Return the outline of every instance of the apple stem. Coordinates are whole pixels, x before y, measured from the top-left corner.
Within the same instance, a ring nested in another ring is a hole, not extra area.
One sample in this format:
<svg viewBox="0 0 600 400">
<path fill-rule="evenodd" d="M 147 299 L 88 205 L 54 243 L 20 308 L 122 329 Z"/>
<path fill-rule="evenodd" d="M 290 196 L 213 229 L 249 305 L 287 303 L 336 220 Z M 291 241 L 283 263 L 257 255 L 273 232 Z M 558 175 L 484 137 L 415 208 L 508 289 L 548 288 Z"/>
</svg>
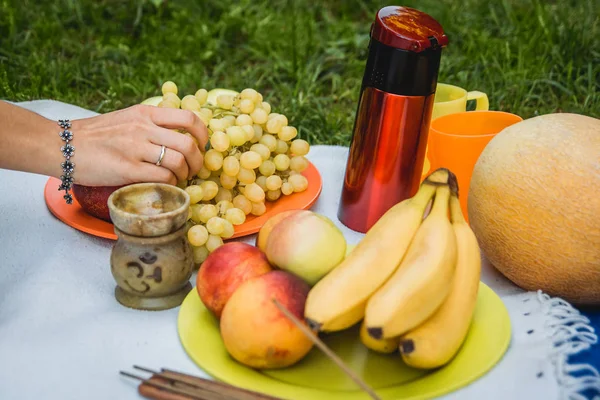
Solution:
<svg viewBox="0 0 600 400">
<path fill-rule="evenodd" d="M 302 331 L 316 346 L 340 368 L 359 386 L 373 399 L 378 400 L 382 399 L 376 394 L 374 390 L 359 377 L 322 341 L 304 324 L 285 307 L 274 298 L 272 300 L 276 307 Z"/>
</svg>

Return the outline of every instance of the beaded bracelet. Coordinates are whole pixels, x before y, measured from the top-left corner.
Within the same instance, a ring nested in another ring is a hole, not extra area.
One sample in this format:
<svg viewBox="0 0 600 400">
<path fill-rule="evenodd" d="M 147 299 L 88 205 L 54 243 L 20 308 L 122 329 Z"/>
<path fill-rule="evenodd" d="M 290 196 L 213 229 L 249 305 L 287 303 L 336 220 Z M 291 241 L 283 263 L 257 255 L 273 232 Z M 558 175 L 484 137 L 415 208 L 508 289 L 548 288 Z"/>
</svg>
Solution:
<svg viewBox="0 0 600 400">
<path fill-rule="evenodd" d="M 72 187 L 73 181 L 73 176 L 75 165 L 70 159 L 74 156 L 75 147 L 69 143 L 73 140 L 73 134 L 69 129 L 71 128 L 71 124 L 70 120 L 66 119 L 64 120 L 58 120 L 58 124 L 63 130 L 59 134 L 60 138 L 66 143 L 61 147 L 61 151 L 66 160 L 61 163 L 63 174 L 60 178 L 62 182 L 58 188 L 59 191 L 64 190 L 65 194 L 63 197 L 68 205 L 72 204 L 73 198 L 69 191 Z"/>
</svg>

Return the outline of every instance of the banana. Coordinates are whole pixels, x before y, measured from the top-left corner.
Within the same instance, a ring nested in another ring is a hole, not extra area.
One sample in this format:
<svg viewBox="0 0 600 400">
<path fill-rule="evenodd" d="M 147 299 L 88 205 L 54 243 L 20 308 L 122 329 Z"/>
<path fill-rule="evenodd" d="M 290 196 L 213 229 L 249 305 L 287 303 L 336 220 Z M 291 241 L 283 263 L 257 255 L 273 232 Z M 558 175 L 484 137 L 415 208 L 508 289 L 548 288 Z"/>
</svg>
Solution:
<svg viewBox="0 0 600 400">
<path fill-rule="evenodd" d="M 439 169 L 426 178 L 414 196 L 393 206 L 379 219 L 358 244 L 339 265 L 318 282 L 309 292 L 305 307 L 305 319 L 313 331 L 331 332 L 346 329 L 363 319 L 367 300 L 394 272 L 402 260 L 410 243 L 423 220 L 424 211 L 434 194 L 437 187 L 441 185 L 448 186 L 449 173 L 448 169 Z"/>
<path fill-rule="evenodd" d="M 411 243 L 404 260 L 392 276 L 368 301 L 365 312 L 365 321 L 368 332 L 374 339 L 389 338 L 401 335 L 425 321 L 442 303 L 449 293 L 456 263 L 457 245 L 455 235 L 448 217 L 450 188 L 446 185 L 437 188 L 431 212 L 424 220 Z"/>
<path fill-rule="evenodd" d="M 395 352 L 398 348 L 400 340 L 400 337 L 396 337 L 388 339 L 374 339 L 368 334 L 366 326 L 363 319 L 363 322 L 361 323 L 359 335 L 361 342 L 369 349 L 376 352 L 380 353 L 389 354 Z"/>
<path fill-rule="evenodd" d="M 403 336 L 399 348 L 402 358 L 407 365 L 417 368 L 430 369 L 439 367 L 444 365 L 454 357 L 463 343 L 469 329 L 476 303 L 481 273 L 481 260 L 480 249 L 476 238 L 470 227 L 466 222 L 462 213 L 458 197 L 452 196 L 450 202 L 452 224 L 458 247 L 456 268 L 451 291 L 447 298 L 436 312 L 422 324 Z"/>
</svg>

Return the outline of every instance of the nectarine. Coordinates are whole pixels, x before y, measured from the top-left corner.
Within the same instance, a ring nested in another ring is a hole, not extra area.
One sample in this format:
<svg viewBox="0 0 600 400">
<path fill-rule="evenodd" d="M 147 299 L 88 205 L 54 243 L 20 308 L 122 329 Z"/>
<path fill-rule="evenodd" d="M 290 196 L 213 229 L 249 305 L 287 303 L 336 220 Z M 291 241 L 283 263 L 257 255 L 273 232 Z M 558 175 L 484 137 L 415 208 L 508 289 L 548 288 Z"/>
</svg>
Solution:
<svg viewBox="0 0 600 400">
<path fill-rule="evenodd" d="M 229 242 L 219 247 L 210 254 L 202 264 L 199 270 L 196 281 L 196 288 L 203 303 L 216 317 L 220 319 L 223 308 L 230 297 L 241 283 L 249 279 L 270 272 L 272 268 L 263 252 L 255 246 L 240 242 Z"/>
<path fill-rule="evenodd" d="M 283 220 L 283 219 L 296 213 L 308 212 L 310 211 L 298 210 L 289 210 L 280 212 L 274 215 L 267 220 L 260 229 L 257 235 L 255 245 L 264 252 L 266 249 L 267 241 L 269 236 L 276 224 Z"/>
<path fill-rule="evenodd" d="M 75 198 L 85 212 L 95 217 L 111 223 L 111 220 L 107 203 L 109 198 L 112 193 L 123 186 L 86 186 L 77 184 L 73 184 L 72 188 L 73 194 Z"/>
<path fill-rule="evenodd" d="M 239 362 L 250 367 L 260 369 L 281 368 L 293 365 L 304 357 L 313 347 L 312 341 L 284 314 L 279 310 L 272 300 L 275 299 L 300 320 L 304 322 L 304 306 L 310 287 L 298 277 L 285 271 L 275 270 L 244 282 L 238 287 L 224 307 L 220 323 L 220 331 L 225 347 L 230 355 Z"/>
<path fill-rule="evenodd" d="M 265 252 L 269 261 L 272 265 L 297 275 L 311 285 L 315 284 L 340 263 L 346 256 L 346 241 L 342 232 L 329 218 L 311 211 L 303 211 L 288 216 L 274 226 L 268 238 Z"/>
</svg>

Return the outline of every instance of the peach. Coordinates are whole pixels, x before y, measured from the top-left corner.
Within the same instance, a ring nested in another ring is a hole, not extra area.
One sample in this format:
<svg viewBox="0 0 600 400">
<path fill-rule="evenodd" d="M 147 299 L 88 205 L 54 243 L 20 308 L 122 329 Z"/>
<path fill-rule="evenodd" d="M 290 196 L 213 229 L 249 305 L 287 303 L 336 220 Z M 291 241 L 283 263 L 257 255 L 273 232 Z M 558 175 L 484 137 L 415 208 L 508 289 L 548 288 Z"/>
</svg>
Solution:
<svg viewBox="0 0 600 400">
<path fill-rule="evenodd" d="M 226 349 L 233 358 L 244 365 L 258 369 L 284 368 L 293 365 L 304 357 L 313 347 L 312 341 L 283 313 L 279 310 L 272 300 L 275 299 L 295 316 L 304 323 L 304 306 L 310 287 L 298 277 L 285 271 L 275 270 L 244 282 L 235 292 L 225 306 L 220 322 L 220 332 Z"/>
<path fill-rule="evenodd" d="M 111 220 L 107 203 L 110 196 L 113 192 L 124 186 L 87 186 L 76 184 L 74 184 L 72 188 L 73 194 L 75 198 L 85 212 L 95 217 L 111 223 Z"/>
<path fill-rule="evenodd" d="M 196 289 L 203 303 L 216 317 L 220 319 L 223 308 L 230 297 L 238 287 L 247 280 L 269 272 L 272 268 L 263 252 L 256 247 L 242 242 L 229 242 L 219 247 L 210 254 L 202 264 L 196 277 Z"/>
<path fill-rule="evenodd" d="M 269 236 L 275 225 L 281 221 L 285 218 L 296 213 L 303 212 L 309 212 L 310 211 L 298 210 L 290 210 L 286 211 L 280 212 L 274 215 L 267 220 L 260 229 L 257 235 L 255 245 L 264 252 L 266 249 L 267 241 Z"/>
<path fill-rule="evenodd" d="M 274 226 L 268 238 L 265 252 L 270 263 L 279 268 L 295 274 L 311 285 L 315 284 L 340 263 L 345 258 L 347 245 L 343 233 L 329 218 L 311 211 L 306 211 L 288 216 Z"/>
</svg>

